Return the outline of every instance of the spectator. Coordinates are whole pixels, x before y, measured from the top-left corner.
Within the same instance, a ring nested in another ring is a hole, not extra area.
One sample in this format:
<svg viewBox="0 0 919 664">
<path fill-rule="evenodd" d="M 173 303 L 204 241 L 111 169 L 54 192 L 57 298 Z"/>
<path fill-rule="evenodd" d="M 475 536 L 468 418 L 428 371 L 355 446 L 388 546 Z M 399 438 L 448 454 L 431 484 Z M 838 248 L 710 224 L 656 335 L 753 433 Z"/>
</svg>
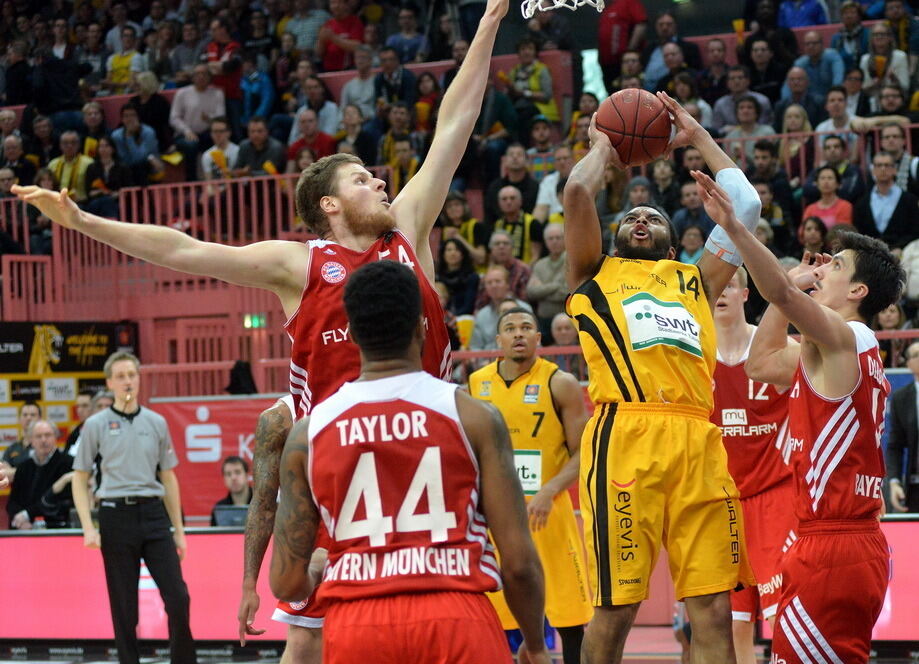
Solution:
<svg viewBox="0 0 919 664">
<path fill-rule="evenodd" d="M 249 19 L 249 31 L 242 43 L 243 50 L 254 53 L 257 58 L 257 67 L 260 71 L 269 72 L 271 65 L 277 60 L 280 50 L 280 39 L 268 29 L 268 18 L 263 11 L 256 10 L 251 13 Z"/>
<path fill-rule="evenodd" d="M 811 124 L 802 105 L 790 104 L 785 110 L 782 128 L 783 137 L 779 140 L 779 163 L 788 165 L 789 184 L 796 199 L 799 197 L 801 184 L 806 176 L 813 168 L 815 150 Z"/>
<path fill-rule="evenodd" d="M 401 64 L 407 64 L 413 62 L 423 62 L 430 48 L 426 36 L 418 31 L 418 23 L 417 8 L 407 4 L 400 7 L 398 11 L 398 18 L 399 32 L 389 36 L 386 42 L 386 47 L 394 49 L 398 54 Z"/>
<path fill-rule="evenodd" d="M 816 100 L 822 103 L 831 87 L 841 85 L 843 81 L 845 67 L 842 58 L 834 48 L 824 48 L 823 37 L 816 31 L 807 31 L 804 36 L 804 46 L 805 54 L 799 57 L 795 62 L 795 66 L 800 67 L 807 73 L 810 83 L 810 90 Z"/>
<path fill-rule="evenodd" d="M 86 202 L 88 195 L 87 181 L 86 177 L 88 168 L 92 163 L 92 159 L 80 153 L 80 138 L 76 131 L 67 131 L 62 133 L 60 138 L 61 156 L 54 158 L 47 167 L 54 173 L 55 177 L 62 189 L 66 188 L 70 197 L 79 204 Z"/>
<path fill-rule="evenodd" d="M 543 237 L 547 254 L 535 261 L 527 288 L 527 299 L 534 303 L 540 331 L 543 336 L 543 345 L 552 345 L 552 320 L 558 314 L 564 311 L 566 299 L 569 291 L 566 279 L 566 256 L 564 242 L 564 225 L 551 223 L 544 228 Z"/>
<path fill-rule="evenodd" d="M 638 78 L 638 83 L 636 87 L 642 87 L 642 82 L 644 78 L 643 66 L 641 60 L 641 54 L 637 51 L 626 51 L 622 57 L 620 71 L 620 75 L 609 83 L 608 87 L 613 90 L 624 89 L 628 87 L 625 82 L 632 78 Z"/>
<path fill-rule="evenodd" d="M 578 106 L 572 113 L 569 122 L 569 126 L 566 140 L 569 144 L 574 143 L 577 124 L 578 120 L 583 117 L 591 118 L 598 109 L 599 105 L 599 100 L 595 94 L 591 92 L 585 91 L 580 96 Z"/>
<path fill-rule="evenodd" d="M 438 264 L 437 280 L 445 285 L 448 291 L 448 300 L 445 309 L 456 315 L 469 315 L 473 314 L 476 297 L 479 289 L 479 276 L 474 266 L 472 256 L 465 241 L 455 236 L 444 241 L 441 245 Z"/>
<path fill-rule="evenodd" d="M 826 93 L 825 108 L 828 118 L 815 127 L 815 132 L 832 132 L 836 135 L 845 135 L 847 143 L 857 150 L 858 135 L 852 131 L 851 118 L 847 109 L 845 88 L 841 86 L 835 86 Z M 821 148 L 829 134 L 823 134 L 817 139 Z M 856 123 L 862 131 L 865 129 Z"/>
<path fill-rule="evenodd" d="M 778 26 L 788 29 L 828 24 L 828 19 L 823 5 L 817 0 L 782 0 L 779 7 Z"/>
<path fill-rule="evenodd" d="M 0 167 L 0 199 L 9 198 L 14 198 L 15 194 L 12 193 L 11 189 L 13 185 L 17 184 L 17 180 L 15 174 L 11 168 L 5 167 Z M 6 244 L 6 237 L 3 238 L 3 243 Z M 7 235 L 5 231 L 3 231 L 4 235 Z M 1 253 L 10 253 L 5 251 Z"/>
<path fill-rule="evenodd" d="M 542 254 L 542 224 L 522 209 L 523 203 L 522 195 L 519 189 L 511 185 L 507 185 L 499 190 L 498 202 L 501 214 L 494 222 L 494 231 L 504 231 L 511 239 L 513 246 L 513 256 L 531 266 Z"/>
<path fill-rule="evenodd" d="M 830 135 L 824 140 L 823 151 L 824 163 L 820 165 L 834 168 L 839 176 L 840 184 L 837 195 L 853 204 L 861 198 L 865 190 L 862 174 L 859 168 L 847 159 L 847 149 L 845 137 L 837 135 Z M 816 169 L 809 174 L 803 189 L 803 201 L 808 205 L 816 200 L 821 196 L 816 184 L 816 177 L 819 169 Z"/>
<path fill-rule="evenodd" d="M 404 134 L 393 136 L 393 159 L 389 164 L 391 173 L 390 186 L 390 192 L 394 199 L 398 194 L 417 172 L 420 164 L 419 158 L 415 152 L 410 137 Z"/>
<path fill-rule="evenodd" d="M 487 246 L 489 238 L 489 229 L 484 223 L 473 217 L 468 205 L 466 197 L 458 191 L 451 191 L 447 195 L 443 210 L 439 218 L 439 222 L 442 230 L 441 236 L 443 240 L 455 239 L 464 245 L 469 254 L 478 273 L 483 275 L 487 263 L 488 253 Z"/>
<path fill-rule="evenodd" d="M 128 14 L 127 9 L 124 3 L 119 2 L 111 6 L 110 10 L 113 27 L 106 33 L 105 40 L 105 45 L 109 52 L 116 53 L 122 52 L 124 49 L 122 41 L 124 33 L 123 29 L 128 26 L 132 27 L 135 38 L 141 33 L 141 26 L 133 21 L 128 20 Z"/>
<path fill-rule="evenodd" d="M 143 58 L 137 49 L 137 30 L 129 24 L 121 30 L 121 37 L 119 41 L 122 47 L 110 55 L 106 63 L 106 78 L 100 83 L 112 94 L 127 94 L 132 88 L 137 74 L 144 70 Z"/>
<path fill-rule="evenodd" d="M 700 50 L 697 45 L 679 38 L 676 20 L 672 12 L 666 11 L 659 14 L 655 22 L 655 28 L 657 40 L 648 44 L 645 48 L 642 57 L 645 72 L 644 83 L 645 90 L 656 90 L 659 82 L 667 73 L 667 66 L 663 58 L 663 46 L 668 43 L 675 43 L 680 47 L 686 63 L 691 70 L 700 71 L 702 63 Z"/>
<path fill-rule="evenodd" d="M 560 50 L 571 54 L 571 74 L 573 91 L 576 96 L 583 87 L 582 55 L 579 44 L 573 40 L 569 20 L 560 12 L 540 9 L 538 5 L 535 14 L 527 23 L 527 35 L 535 41 L 539 50 Z"/>
<path fill-rule="evenodd" d="M 450 60 L 453 56 L 452 47 L 456 41 L 462 41 L 458 24 L 453 19 L 449 12 L 443 12 L 437 19 L 437 28 L 431 32 L 430 41 L 431 46 L 428 56 L 428 61 Z"/>
<path fill-rule="evenodd" d="M 42 418 L 42 411 L 40 406 L 33 401 L 25 401 L 19 408 L 17 423 L 19 427 L 20 439 L 7 447 L 2 456 L 2 462 L 13 469 L 17 468 L 29 458 L 30 446 L 30 439 L 27 434 L 31 425 Z"/>
<path fill-rule="evenodd" d="M 518 134 L 518 118 L 512 102 L 508 96 L 495 88 L 491 77 L 483 99 L 481 110 L 472 134 L 472 145 L 476 155 L 483 163 L 484 181 L 489 183 L 499 177 L 501 157 L 505 154 L 509 144 Z"/>
<path fill-rule="evenodd" d="M 94 390 L 81 390 L 77 395 L 74 406 L 74 412 L 79 423 L 69 432 L 63 453 L 73 456 L 70 452 L 77 441 L 84 421 L 92 414 L 91 407 L 91 400 L 97 391 Z"/>
<path fill-rule="evenodd" d="M 212 77 L 212 84 L 224 92 L 226 112 L 234 137 L 241 135 L 242 96 L 241 87 L 241 45 L 231 37 L 230 26 L 226 18 L 216 17 L 210 24 L 211 41 L 206 45 L 204 58 Z"/>
<path fill-rule="evenodd" d="M 895 184 L 901 189 L 916 194 L 919 190 L 919 157 L 915 157 L 906 150 L 906 129 L 896 122 L 889 122 L 882 126 L 880 134 L 881 150 L 886 152 L 894 159 L 894 166 Z"/>
<path fill-rule="evenodd" d="M 322 9 L 311 7 L 311 0 L 293 0 L 294 12 L 284 27 L 284 31 L 292 33 L 296 39 L 296 46 L 301 52 L 305 51 L 312 55 L 315 51 L 321 27 L 331 18 L 330 14 Z"/>
<path fill-rule="evenodd" d="M 141 123 L 154 129 L 156 134 L 159 152 L 166 153 L 173 144 L 173 133 L 170 127 L 170 103 L 159 91 L 159 82 L 154 74 L 148 70 L 138 74 L 136 78 L 136 86 L 139 93 L 129 100 L 137 109 Z"/>
<path fill-rule="evenodd" d="M 696 74 L 694 70 L 689 69 L 685 62 L 683 53 L 679 46 L 672 42 L 662 45 L 661 49 L 666 69 L 666 73 L 658 82 L 656 91 L 664 91 L 673 96 L 675 95 L 674 88 L 675 84 L 674 79 L 678 74 L 688 74 L 691 78 L 695 78 Z"/>
<path fill-rule="evenodd" d="M 424 134 L 429 135 L 433 132 L 435 119 L 441 96 L 441 91 L 436 78 L 429 72 L 422 72 L 417 78 L 417 100 L 415 104 L 415 130 Z"/>
<path fill-rule="evenodd" d="M 116 147 L 118 157 L 122 164 L 131 170 L 133 181 L 139 185 L 147 184 L 148 178 L 161 174 L 166 168 L 158 156 L 159 152 L 155 132 L 151 127 L 140 122 L 138 110 L 130 101 L 121 108 L 121 126 L 114 130 L 112 134 L 112 140 Z"/>
<path fill-rule="evenodd" d="M 808 217 L 802 222 L 801 241 L 802 248 L 799 256 L 806 252 L 810 252 L 812 256 L 821 253 L 826 253 L 829 249 L 826 242 L 827 233 L 827 229 L 822 220 L 818 217 Z"/>
<path fill-rule="evenodd" d="M 693 179 L 682 184 L 680 188 L 680 208 L 673 213 L 672 222 L 678 236 L 682 237 L 684 231 L 690 227 L 700 228 L 703 238 L 707 238 L 716 225 L 705 210 L 698 192 L 697 184 Z"/>
<path fill-rule="evenodd" d="M 525 37 L 517 42 L 516 51 L 519 62 L 511 68 L 507 75 L 508 82 L 507 93 L 513 101 L 521 126 L 528 126 L 535 115 L 543 115 L 552 123 L 560 122 L 560 115 L 554 99 L 552 77 L 548 67 L 537 59 L 538 47 L 532 39 Z"/>
<path fill-rule="evenodd" d="M 695 265 L 703 255 L 704 249 L 704 234 L 702 228 L 694 224 L 686 226 L 680 236 L 680 249 L 677 261 Z"/>
<path fill-rule="evenodd" d="M 654 161 L 651 167 L 652 176 L 650 187 L 653 200 L 667 212 L 668 216 L 672 216 L 679 206 L 681 195 L 680 188 L 675 176 L 675 167 L 672 161 L 662 158 Z"/>
<path fill-rule="evenodd" d="M 23 147 L 23 141 L 21 137 L 14 135 L 9 135 L 3 141 L 3 161 L 1 167 L 11 169 L 14 175 L 15 183 L 24 186 L 32 185 L 36 169 L 32 162 L 25 158 Z"/>
<path fill-rule="evenodd" d="M 761 93 L 750 91 L 750 78 L 749 71 L 746 67 L 737 65 L 728 68 L 727 83 L 729 93 L 718 99 L 713 108 L 712 127 L 720 131 L 737 124 L 736 113 L 736 104 L 739 99 L 746 96 L 753 97 L 757 102 L 760 109 L 759 124 L 769 124 L 772 119 L 772 109 L 768 98 Z"/>
<path fill-rule="evenodd" d="M 828 229 L 838 224 L 852 224 L 853 207 L 850 202 L 838 196 L 841 183 L 838 171 L 831 166 L 822 166 L 816 170 L 816 186 L 820 194 L 820 199 L 804 208 L 803 218 L 814 217 L 819 217 Z"/>
<path fill-rule="evenodd" d="M 724 41 L 719 38 L 712 38 L 706 43 L 707 59 L 707 67 L 701 71 L 698 80 L 698 87 L 702 98 L 712 107 L 718 99 L 728 93 L 727 79 L 728 71 L 728 65 L 726 61 L 726 49 Z"/>
<path fill-rule="evenodd" d="M 500 314 L 499 309 L 502 302 L 509 298 L 514 299 L 514 305 L 532 311 L 531 305 L 516 296 L 511 286 L 509 273 L 506 268 L 499 264 L 490 266 L 482 279 L 475 317 L 473 331 L 469 345 L 469 350 L 481 350 L 496 349 L 497 322 Z M 510 242 L 507 238 L 507 250 L 510 251 Z M 493 234 L 492 242 L 496 239 Z"/>
<path fill-rule="evenodd" d="M 359 107 L 362 117 L 369 121 L 374 118 L 376 110 L 376 96 L 374 92 L 374 76 L 372 70 L 372 51 L 366 46 L 360 45 L 354 50 L 353 55 L 356 72 L 356 76 L 352 78 L 343 86 L 340 98 L 340 104 L 343 109 L 351 104 Z"/>
<path fill-rule="evenodd" d="M 871 115 L 876 116 L 893 115 L 904 116 L 908 113 L 905 96 L 903 91 L 896 83 L 891 83 L 882 85 L 876 109 Z"/>
<path fill-rule="evenodd" d="M 336 150 L 340 152 L 345 145 L 366 164 L 373 164 L 376 156 L 376 143 L 370 133 L 363 129 L 364 121 L 360 107 L 354 104 L 349 104 L 343 107 L 342 131 L 336 134 L 337 141 Z"/>
<path fill-rule="evenodd" d="M 331 99 L 331 95 L 322 80 L 316 76 L 310 75 L 303 79 L 300 86 L 302 94 L 298 94 L 298 100 L 301 104 L 297 109 L 310 108 L 316 112 L 319 126 L 319 130 L 331 136 L 338 132 L 341 119 L 339 107 Z M 286 143 L 290 144 L 297 140 L 301 134 L 297 123 L 292 123 Z"/>
<path fill-rule="evenodd" d="M 766 139 L 754 143 L 754 155 L 752 168 L 746 170 L 747 177 L 751 180 L 765 180 L 770 183 L 774 194 L 775 200 L 788 214 L 796 210 L 793 193 L 788 174 L 783 167 L 783 163 L 779 161 L 779 153 L 778 148 L 774 142 Z"/>
<path fill-rule="evenodd" d="M 745 64 L 750 64 L 750 47 L 755 40 L 763 38 L 767 40 L 777 62 L 784 68 L 790 67 L 798 54 L 798 44 L 794 33 L 786 27 L 779 26 L 777 22 L 777 13 L 774 0 L 759 0 L 756 4 L 756 27 L 754 31 L 744 42 L 743 46 L 738 48 L 739 60 Z"/>
<path fill-rule="evenodd" d="M 106 74 L 106 64 L 110 55 L 104 44 L 102 27 L 100 23 L 93 21 L 87 27 L 85 41 L 77 48 L 75 57 L 78 63 L 88 65 L 90 71 L 82 78 L 81 87 L 85 96 L 91 97 L 96 95 L 100 91 L 102 82 Z"/>
<path fill-rule="evenodd" d="M 413 142 L 413 146 L 416 152 L 421 152 L 424 148 L 424 138 L 411 130 L 411 113 L 408 105 L 402 102 L 395 102 L 390 106 L 388 115 L 389 129 L 379 140 L 377 146 L 377 164 L 387 164 L 395 160 L 395 150 L 394 137 L 408 135 Z"/>
<path fill-rule="evenodd" d="M 861 56 L 860 67 L 864 76 L 863 90 L 869 95 L 878 95 L 885 84 L 896 84 L 901 90 L 909 88 L 910 75 L 907 54 L 895 47 L 894 39 L 890 26 L 884 23 L 876 23 L 871 29 L 871 40 L 868 52 Z"/>
<path fill-rule="evenodd" d="M 894 303 L 877 313 L 871 323 L 871 329 L 877 332 L 892 332 L 910 327 L 903 307 L 898 303 Z M 908 340 L 903 338 L 887 338 L 878 340 L 880 356 L 884 368 L 900 368 L 907 365 L 906 353 Z"/>
<path fill-rule="evenodd" d="M 174 71 L 172 67 L 172 53 L 176 46 L 176 34 L 174 25 L 170 22 L 164 22 L 150 35 L 154 45 L 148 46 L 143 55 L 145 71 L 150 71 L 160 80 L 170 84 L 174 83 Z"/>
<path fill-rule="evenodd" d="M 775 60 L 773 52 L 767 40 L 759 37 L 750 47 L 751 69 L 750 67 L 751 84 L 750 89 L 766 96 L 772 104 L 776 104 L 780 99 L 783 85 L 788 69 Z"/>
<path fill-rule="evenodd" d="M 269 135 L 267 124 L 264 118 L 256 116 L 251 118 L 247 126 L 248 138 L 242 141 L 239 146 L 239 151 L 233 169 L 233 175 L 237 177 L 248 176 L 261 176 L 283 172 L 286 165 L 286 152 L 284 145 Z"/>
<path fill-rule="evenodd" d="M 239 456 L 229 456 L 222 462 L 222 475 L 224 484 L 228 491 L 227 495 L 222 499 L 216 502 L 211 514 L 210 526 L 214 527 L 218 525 L 216 518 L 216 506 L 247 506 L 251 503 L 253 491 L 249 483 L 249 467 L 247 462 Z"/>
<path fill-rule="evenodd" d="M 68 526 L 69 508 L 71 503 L 70 486 L 73 476 L 72 470 L 73 458 L 57 448 L 56 441 L 58 433 L 56 427 L 48 420 L 38 420 L 30 426 L 28 433 L 32 450 L 28 458 L 17 467 L 7 506 L 11 529 L 30 530 L 38 517 L 44 518 L 47 528 L 63 528 Z"/>
<path fill-rule="evenodd" d="M 574 165 L 572 150 L 566 145 L 560 145 L 553 151 L 553 164 L 555 170 L 547 175 L 540 181 L 536 204 L 533 211 L 533 215 L 540 223 L 545 223 L 551 215 L 562 212 L 562 207 L 556 192 L 559 181 L 567 179 Z"/>
<path fill-rule="evenodd" d="M 672 84 L 673 90 L 670 94 L 684 107 L 689 104 L 696 104 L 699 109 L 701 118 L 700 123 L 703 127 L 711 127 L 713 119 L 713 111 L 711 106 L 704 99 L 699 96 L 697 81 L 696 77 L 688 71 L 681 71 L 673 77 Z"/>
<path fill-rule="evenodd" d="M 95 160 L 87 167 L 86 178 L 88 190 L 88 200 L 86 208 L 90 213 L 113 219 L 118 217 L 119 205 L 118 192 L 121 188 L 132 185 L 130 170 L 119 163 L 116 148 L 112 138 L 103 135 L 98 142 Z"/>
<path fill-rule="evenodd" d="M 526 152 L 520 143 L 511 143 L 505 153 L 505 175 L 492 180 L 489 184 L 484 196 L 485 223 L 492 224 L 500 215 L 500 210 L 498 204 L 498 195 L 500 190 L 506 186 L 513 186 L 520 190 L 522 198 L 522 210 L 532 213 L 537 201 L 539 184 L 532 177 L 527 166 Z"/>
<path fill-rule="evenodd" d="M 308 147 L 302 147 L 297 152 L 293 161 L 288 161 L 287 169 L 287 173 L 303 174 L 301 173 L 316 161 L 315 153 Z M 346 147 L 342 152 L 346 152 L 348 148 Z"/>
<path fill-rule="evenodd" d="M 331 17 L 319 30 L 316 48 L 316 55 L 321 58 L 323 72 L 338 71 L 351 68 L 353 61 L 352 54 L 361 45 L 364 29 L 363 23 L 357 16 L 353 14 L 347 0 L 329 0 L 329 9 L 331 13 Z"/>
<path fill-rule="evenodd" d="M 104 136 L 109 136 L 110 133 L 106 125 L 102 107 L 98 102 L 92 101 L 83 105 L 82 112 L 82 153 L 94 159 L 98 140 Z"/>
<path fill-rule="evenodd" d="M 911 78 L 916 75 L 916 66 L 919 61 L 919 20 L 908 11 L 903 0 L 884 0 L 884 16 L 894 38 L 894 47 L 908 54 L 909 73 Z"/>
<path fill-rule="evenodd" d="M 198 155 L 211 144 L 210 129 L 211 119 L 226 116 L 225 98 L 223 91 L 211 84 L 212 77 L 206 63 L 195 64 L 192 75 L 192 85 L 180 88 L 175 95 L 170 109 L 170 123 L 175 132 L 175 144 L 184 156 L 187 181 L 197 180 L 197 167 Z"/>
<path fill-rule="evenodd" d="M 33 69 L 28 59 L 29 45 L 22 39 L 16 39 L 9 44 L 6 49 L 6 58 L 4 100 L 6 105 L 25 105 L 33 102 L 32 87 L 32 77 Z"/>
<path fill-rule="evenodd" d="M 781 132 L 786 108 L 792 104 L 798 104 L 804 108 L 810 122 L 811 126 L 816 126 L 823 119 L 824 113 L 823 106 L 809 90 L 809 77 L 803 68 L 794 66 L 787 72 L 784 90 L 788 89 L 788 95 L 783 97 L 774 108 L 774 118 L 773 125 L 777 133 Z"/>
<path fill-rule="evenodd" d="M 46 166 L 50 160 L 59 155 L 59 145 L 54 136 L 54 128 L 51 121 L 47 116 L 39 114 L 34 116 L 32 122 L 32 137 L 25 142 L 26 158 L 41 167 Z"/>
<path fill-rule="evenodd" d="M 754 235 L 758 241 L 765 246 L 778 258 L 782 258 L 784 255 L 780 249 L 775 244 L 775 234 L 772 226 L 766 219 L 762 218 L 758 221 L 754 231 Z M 763 301 L 763 308 L 765 308 L 766 303 Z M 763 310 L 759 309 L 760 313 Z"/>
<path fill-rule="evenodd" d="M 541 182 L 542 178 L 554 169 L 554 156 L 552 150 L 551 136 L 552 128 L 546 116 L 537 115 L 532 118 L 530 130 L 530 147 L 526 150 L 530 173 L 537 182 Z"/>
<path fill-rule="evenodd" d="M 614 221 L 618 224 L 619 220 L 624 217 L 628 210 L 640 205 L 653 205 L 650 186 L 650 180 L 643 176 L 636 176 L 631 178 L 625 191 L 624 201 L 620 203 L 619 208 Z"/>
<path fill-rule="evenodd" d="M 842 26 L 838 32 L 831 37 L 831 45 L 841 56 L 847 71 L 859 65 L 862 55 L 869 51 L 869 37 L 868 32 L 862 24 L 862 6 L 855 0 L 845 0 L 840 6 L 840 11 Z"/>
<path fill-rule="evenodd" d="M 732 129 L 725 134 L 725 139 L 739 139 L 725 142 L 725 151 L 740 164 L 748 164 L 753 160 L 756 138 L 764 136 L 772 136 L 775 132 L 771 126 L 757 123 L 757 119 L 761 114 L 761 108 L 756 98 L 747 95 L 739 98 L 735 104 L 735 112 L 737 123 Z"/>
<path fill-rule="evenodd" d="M 194 21 L 186 21 L 182 27 L 182 41 L 174 49 L 171 56 L 171 64 L 176 83 L 181 86 L 190 82 L 194 83 L 194 75 L 197 65 L 201 62 L 204 55 L 205 43 L 201 40 L 197 25 Z"/>
<path fill-rule="evenodd" d="M 210 136 L 213 146 L 203 153 L 201 159 L 201 170 L 206 181 L 218 181 L 232 177 L 231 169 L 237 162 L 239 151 L 239 146 L 232 142 L 230 129 L 228 120 L 224 117 L 215 117 L 210 122 Z M 223 186 L 216 187 L 209 185 L 203 190 L 202 202 L 223 190 Z"/>
<path fill-rule="evenodd" d="M 451 46 L 451 56 L 454 62 L 454 66 L 445 71 L 440 85 L 445 92 L 457 74 L 468 52 L 469 43 L 463 39 L 456 39 Z"/>
<path fill-rule="evenodd" d="M 394 48 L 386 47 L 379 54 L 381 71 L 374 77 L 374 94 L 377 101 L 377 110 L 380 116 L 385 118 L 388 113 L 390 105 L 400 101 L 413 107 L 417 88 L 415 76 L 401 65 L 398 52 Z"/>
<path fill-rule="evenodd" d="M 864 75 L 860 68 L 856 67 L 846 71 L 843 86 L 847 93 L 846 103 L 847 111 L 850 116 L 854 116 L 865 117 L 871 114 L 872 108 L 872 101 L 869 95 L 862 90 L 864 78 Z"/>
<path fill-rule="evenodd" d="M 242 78 L 240 82 L 240 87 L 242 94 L 242 109 L 241 122 L 247 125 L 250 118 L 256 116 L 267 117 L 274 105 L 274 90 L 269 77 L 265 72 L 258 69 L 258 55 L 253 52 L 245 52 L 242 57 Z"/>
<path fill-rule="evenodd" d="M 910 242 L 919 238 L 919 229 L 915 222 L 919 200 L 912 193 L 905 191 L 895 183 L 895 158 L 887 152 L 877 152 L 872 159 L 872 173 L 874 184 L 866 195 L 855 204 L 854 215 L 855 225 L 859 232 L 883 240 L 893 250 L 900 250 Z"/>
</svg>

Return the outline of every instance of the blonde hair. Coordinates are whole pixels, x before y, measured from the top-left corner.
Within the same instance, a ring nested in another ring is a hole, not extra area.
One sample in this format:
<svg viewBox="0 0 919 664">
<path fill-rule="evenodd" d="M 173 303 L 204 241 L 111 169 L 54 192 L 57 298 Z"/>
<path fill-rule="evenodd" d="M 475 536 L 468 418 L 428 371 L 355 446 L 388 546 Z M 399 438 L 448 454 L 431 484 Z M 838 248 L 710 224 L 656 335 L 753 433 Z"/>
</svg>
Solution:
<svg viewBox="0 0 919 664">
<path fill-rule="evenodd" d="M 142 93 L 150 95 L 156 93 L 159 89 L 159 80 L 153 72 L 149 71 L 144 71 L 136 74 L 136 79 L 138 90 Z"/>
<path fill-rule="evenodd" d="M 785 110 L 782 120 L 782 133 L 785 134 L 789 133 L 788 124 L 789 111 L 796 110 L 803 116 L 803 125 L 801 129 L 796 132 L 809 133 L 813 131 L 806 111 L 802 105 L 794 103 L 788 106 Z M 779 160 L 780 164 L 786 163 L 791 157 L 796 156 L 791 154 L 791 145 L 788 137 L 784 137 L 780 140 L 779 147 Z"/>
</svg>

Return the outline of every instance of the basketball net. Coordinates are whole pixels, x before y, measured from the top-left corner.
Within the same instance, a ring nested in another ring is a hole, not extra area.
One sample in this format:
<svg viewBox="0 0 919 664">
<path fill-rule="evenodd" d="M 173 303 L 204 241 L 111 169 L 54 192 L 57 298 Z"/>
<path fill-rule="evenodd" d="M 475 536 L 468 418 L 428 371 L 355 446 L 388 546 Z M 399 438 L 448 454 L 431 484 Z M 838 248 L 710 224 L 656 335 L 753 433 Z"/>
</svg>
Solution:
<svg viewBox="0 0 919 664">
<path fill-rule="evenodd" d="M 602 12 L 605 6 L 604 0 L 523 0 L 521 7 L 522 14 L 525 19 L 529 19 L 533 17 L 537 11 L 548 11 L 561 8 L 565 8 L 573 11 L 582 6 L 587 5 L 595 7 L 598 12 Z"/>
</svg>

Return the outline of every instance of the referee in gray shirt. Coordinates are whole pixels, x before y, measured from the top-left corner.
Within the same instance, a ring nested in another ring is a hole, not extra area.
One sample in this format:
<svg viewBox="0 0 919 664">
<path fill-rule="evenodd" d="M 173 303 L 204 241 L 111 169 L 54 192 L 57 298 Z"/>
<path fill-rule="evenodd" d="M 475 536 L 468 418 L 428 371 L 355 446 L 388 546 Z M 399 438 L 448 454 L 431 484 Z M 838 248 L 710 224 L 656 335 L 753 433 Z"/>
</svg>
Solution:
<svg viewBox="0 0 919 664">
<path fill-rule="evenodd" d="M 101 549 L 120 664 L 139 664 L 139 650 L 136 632 L 138 621 L 138 586 L 141 558 L 145 562 L 160 592 L 168 618 L 171 664 L 192 664 L 197 661 L 189 623 L 189 594 L 182 576 L 180 561 L 187 548 L 181 513 L 179 488 L 174 469 L 178 463 L 164 418 L 137 403 L 140 383 L 139 360 L 130 353 L 116 352 L 107 359 L 104 368 L 108 389 L 114 393 L 115 401 L 112 406 L 89 417 L 84 423 L 73 468 L 72 493 L 84 533 L 84 546 Z M 97 493 L 100 500 L 98 532 L 91 519 L 89 481 L 97 454 L 101 456 L 102 481 Z"/>
</svg>

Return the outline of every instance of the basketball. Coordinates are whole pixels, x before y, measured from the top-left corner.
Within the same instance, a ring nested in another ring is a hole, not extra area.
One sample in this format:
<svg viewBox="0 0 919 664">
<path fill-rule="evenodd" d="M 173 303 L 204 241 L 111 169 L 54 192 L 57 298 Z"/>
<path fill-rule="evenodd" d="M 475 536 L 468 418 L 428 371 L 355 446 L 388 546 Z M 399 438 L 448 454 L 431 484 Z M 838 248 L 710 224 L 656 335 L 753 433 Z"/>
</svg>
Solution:
<svg viewBox="0 0 919 664">
<path fill-rule="evenodd" d="M 618 91 L 603 101 L 597 111 L 596 126 L 607 135 L 623 163 L 630 166 L 637 166 L 653 161 L 665 153 L 671 134 L 671 121 L 668 112 L 663 104 L 654 94 L 644 90 L 631 88 Z"/>
</svg>

